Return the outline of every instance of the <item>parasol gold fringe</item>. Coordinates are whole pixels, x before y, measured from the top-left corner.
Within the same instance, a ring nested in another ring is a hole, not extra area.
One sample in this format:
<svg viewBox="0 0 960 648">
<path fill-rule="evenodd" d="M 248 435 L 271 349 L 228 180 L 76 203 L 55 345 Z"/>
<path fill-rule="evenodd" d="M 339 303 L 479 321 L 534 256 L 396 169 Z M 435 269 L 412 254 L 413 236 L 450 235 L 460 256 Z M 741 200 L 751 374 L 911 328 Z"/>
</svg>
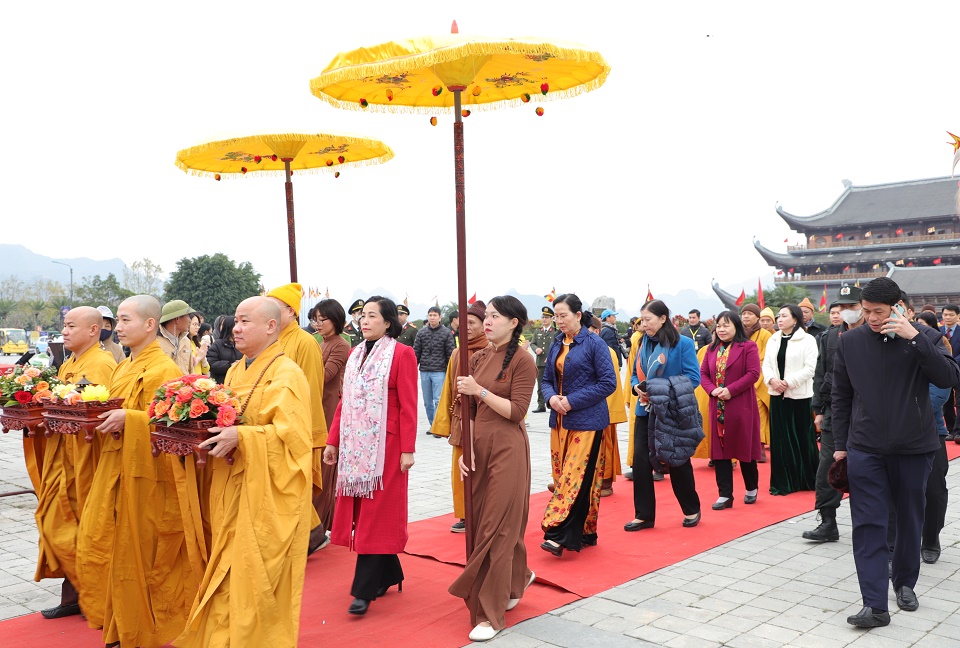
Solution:
<svg viewBox="0 0 960 648">
<path fill-rule="evenodd" d="M 453 110 L 453 106 L 409 106 L 371 103 L 365 108 L 354 101 L 344 101 L 325 94 L 323 89 L 344 81 L 350 81 L 369 76 L 393 75 L 417 69 L 428 68 L 468 56 L 492 56 L 508 52 L 523 55 L 549 54 L 558 58 L 580 62 L 591 62 L 600 66 L 602 72 L 594 79 L 565 90 L 551 91 L 546 97 L 532 94 L 531 99 L 541 101 L 566 98 L 597 89 L 605 82 L 611 68 L 599 52 L 547 42 L 528 42 L 510 39 L 502 41 L 473 41 L 432 49 L 426 52 L 405 56 L 391 58 L 383 61 L 343 66 L 324 72 L 310 82 L 311 93 L 337 107 L 353 110 L 370 110 L 375 112 L 424 113 Z M 488 103 L 473 103 L 469 101 L 472 97 L 464 96 L 463 106 L 480 110 L 523 104 L 519 98 Z"/>
<path fill-rule="evenodd" d="M 243 175 L 237 172 L 221 171 L 201 171 L 190 168 L 183 160 L 189 157 L 203 154 L 213 149 L 234 146 L 240 147 L 254 143 L 268 143 L 269 141 L 282 140 L 306 142 L 315 138 L 328 138 L 342 141 L 351 145 L 367 147 L 375 146 L 384 148 L 385 153 L 378 157 L 355 161 L 350 161 L 328 167 L 324 166 L 312 168 L 293 168 L 292 170 L 299 173 L 333 172 L 343 168 L 381 164 L 395 157 L 392 149 L 378 140 L 350 136 L 318 133 L 319 134 L 282 134 L 256 135 L 211 142 L 179 151 L 175 159 L 175 165 L 184 172 L 192 175 L 213 177 L 216 173 Z M 251 169 L 248 174 L 254 173 L 264 175 L 284 175 L 286 171 L 282 169 L 274 171 Z"/>
<path fill-rule="evenodd" d="M 193 176 L 214 178 L 218 173 L 222 180 L 235 179 L 251 176 L 268 177 L 285 177 L 285 169 L 272 170 L 252 168 L 245 174 L 234 171 L 207 171 L 188 168 L 180 160 L 176 160 L 176 166 L 188 174 Z M 292 167 L 291 169 L 295 176 L 303 174 L 309 174 L 332 173 L 347 168 L 353 167 L 370 166 L 382 163 L 393 157 L 392 150 L 389 155 L 352 162 L 347 162 L 330 166 L 323 166 L 307 168 L 300 168 Z"/>
</svg>

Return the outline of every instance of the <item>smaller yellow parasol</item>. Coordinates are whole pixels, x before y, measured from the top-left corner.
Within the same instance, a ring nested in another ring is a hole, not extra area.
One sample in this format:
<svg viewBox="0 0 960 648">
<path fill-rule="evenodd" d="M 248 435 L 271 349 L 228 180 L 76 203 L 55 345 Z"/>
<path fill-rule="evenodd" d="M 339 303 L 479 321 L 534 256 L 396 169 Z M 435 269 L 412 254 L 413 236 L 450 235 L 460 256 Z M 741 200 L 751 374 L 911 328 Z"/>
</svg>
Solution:
<svg viewBox="0 0 960 648">
<path fill-rule="evenodd" d="M 291 175 L 293 171 L 310 172 L 329 171 L 339 175 L 339 168 L 383 163 L 393 158 L 393 150 L 378 140 L 343 135 L 325 134 L 272 134 L 250 136 L 208 143 L 179 151 L 176 156 L 176 166 L 187 173 L 221 180 L 221 175 L 285 175 L 285 182 L 291 282 L 297 282 L 297 269 L 293 193 Z"/>
</svg>

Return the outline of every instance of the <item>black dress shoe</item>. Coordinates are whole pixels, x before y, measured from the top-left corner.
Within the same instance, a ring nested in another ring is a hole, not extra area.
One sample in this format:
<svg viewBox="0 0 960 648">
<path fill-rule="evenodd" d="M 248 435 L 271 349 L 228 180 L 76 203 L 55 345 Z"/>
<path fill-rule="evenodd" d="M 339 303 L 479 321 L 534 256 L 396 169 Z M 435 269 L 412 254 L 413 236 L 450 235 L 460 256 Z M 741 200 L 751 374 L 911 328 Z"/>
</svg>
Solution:
<svg viewBox="0 0 960 648">
<path fill-rule="evenodd" d="M 852 625 L 859 627 L 866 628 L 880 627 L 889 625 L 890 621 L 890 614 L 886 611 L 878 613 L 874 612 L 872 608 L 868 606 L 864 606 L 860 612 L 847 618 L 847 622 Z"/>
<path fill-rule="evenodd" d="M 744 498 L 744 504 L 751 505 L 751 504 L 755 504 L 757 500 L 757 495 L 745 495 Z"/>
<path fill-rule="evenodd" d="M 655 481 L 663 481 L 664 479 L 664 474 L 660 472 L 656 471 L 654 471 L 652 477 L 654 482 Z"/>
<path fill-rule="evenodd" d="M 633 532 L 641 530 L 646 529 L 654 528 L 654 520 L 647 520 L 639 522 L 632 521 L 624 525 L 624 530 L 628 532 Z"/>
<path fill-rule="evenodd" d="M 376 593 L 377 598 L 384 596 L 388 592 L 391 585 L 389 585 L 379 589 Z M 398 593 L 402 592 L 402 579 L 398 584 Z"/>
<path fill-rule="evenodd" d="M 368 610 L 370 601 L 363 599 L 355 598 L 351 604 L 348 609 L 348 614 L 359 615 L 364 615 Z"/>
<path fill-rule="evenodd" d="M 552 544 L 549 542 L 545 541 L 539 546 L 544 550 L 558 557 L 562 555 L 564 547 Z"/>
<path fill-rule="evenodd" d="M 688 528 L 697 526 L 701 518 L 701 512 L 698 512 L 694 518 L 689 519 L 685 517 L 683 520 L 683 526 Z"/>
<path fill-rule="evenodd" d="M 934 547 L 921 547 L 921 557 L 923 562 L 929 564 L 933 564 L 937 562 L 941 553 L 941 549 L 938 543 L 938 545 Z"/>
<path fill-rule="evenodd" d="M 533 409 L 533 413 L 544 413 L 546 412 L 546 408 L 544 407 L 539 407 L 534 410 Z"/>
<path fill-rule="evenodd" d="M 725 501 L 720 501 L 724 499 L 722 498 L 715 502 L 712 506 L 712 510 L 721 510 L 733 507 L 733 498 L 726 498 Z"/>
<path fill-rule="evenodd" d="M 41 615 L 47 619 L 54 619 L 81 614 L 80 606 L 76 603 L 64 605 L 62 604 L 52 608 L 41 610 Z"/>
<path fill-rule="evenodd" d="M 631 470 L 627 470 L 623 475 L 624 479 L 628 481 L 633 481 L 633 471 Z"/>
<path fill-rule="evenodd" d="M 917 610 L 919 606 L 919 602 L 915 593 L 909 586 L 901 586 L 896 593 L 897 604 L 900 609 L 906 611 L 913 611 Z"/>
</svg>

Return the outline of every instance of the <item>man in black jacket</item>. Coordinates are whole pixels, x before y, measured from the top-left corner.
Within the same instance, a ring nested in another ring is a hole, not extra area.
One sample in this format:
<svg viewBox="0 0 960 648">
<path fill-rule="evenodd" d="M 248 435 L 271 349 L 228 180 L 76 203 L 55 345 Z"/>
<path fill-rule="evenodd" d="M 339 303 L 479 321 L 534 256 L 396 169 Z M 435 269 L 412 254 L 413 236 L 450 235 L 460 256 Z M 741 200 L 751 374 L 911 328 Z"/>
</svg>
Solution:
<svg viewBox="0 0 960 648">
<path fill-rule="evenodd" d="M 827 478 L 835 450 L 832 420 L 832 404 L 831 397 L 834 361 L 837 345 L 841 336 L 847 332 L 857 328 L 865 322 L 860 302 L 861 288 L 845 285 L 839 289 L 836 299 L 830 307 L 839 306 L 842 324 L 828 328 L 818 341 L 819 353 L 815 372 L 812 405 L 816 425 L 820 431 L 820 452 L 816 480 L 816 503 L 821 523 L 816 529 L 802 533 L 804 539 L 820 542 L 833 542 L 839 540 L 839 530 L 836 523 L 836 512 L 841 502 L 841 493 L 830 485 Z"/>
<path fill-rule="evenodd" d="M 872 281 L 861 290 L 861 305 L 867 324 L 840 337 L 834 361 L 832 397 L 832 418 L 837 460 L 847 458 L 854 555 L 864 607 L 858 614 L 848 617 L 848 623 L 861 627 L 886 626 L 890 621 L 887 602 L 887 526 L 891 499 L 896 502 L 897 514 L 896 546 L 892 558 L 892 582 L 900 609 L 913 612 L 920 605 L 913 590 L 919 575 L 921 533 L 924 511 L 924 489 L 939 442 L 929 398 L 929 383 L 945 389 L 960 384 L 960 368 L 950 355 L 935 348 L 941 334 L 933 329 L 920 331 L 907 320 L 898 284 L 885 276 Z"/>
<path fill-rule="evenodd" d="M 600 331 L 600 336 L 604 341 L 615 353 L 617 360 L 617 365 L 616 369 L 619 370 L 623 363 L 624 357 L 620 343 L 620 338 L 616 326 L 616 318 L 617 312 L 607 309 L 601 313 L 602 327 Z"/>
</svg>

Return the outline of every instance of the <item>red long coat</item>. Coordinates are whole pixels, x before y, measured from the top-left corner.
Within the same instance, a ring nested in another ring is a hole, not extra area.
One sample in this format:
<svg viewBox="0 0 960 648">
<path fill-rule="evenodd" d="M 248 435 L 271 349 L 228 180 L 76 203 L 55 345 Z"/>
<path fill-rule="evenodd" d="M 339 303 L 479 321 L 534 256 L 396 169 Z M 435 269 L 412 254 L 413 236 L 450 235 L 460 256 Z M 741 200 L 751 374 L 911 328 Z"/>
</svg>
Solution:
<svg viewBox="0 0 960 648">
<path fill-rule="evenodd" d="M 717 398 L 710 396 L 709 425 L 711 436 L 711 459 L 735 459 L 748 462 L 761 459 L 760 423 L 755 387 L 761 369 L 758 348 L 754 342 L 749 341 L 734 343 L 729 347 L 724 381 L 731 394 L 731 399 L 726 401 L 724 411 L 724 437 L 722 445 L 719 436 L 717 419 Z M 707 349 L 701 367 L 701 386 L 708 395 L 717 388 L 716 379 L 716 364 L 718 347 Z"/>
<path fill-rule="evenodd" d="M 382 490 L 374 490 L 372 499 L 338 495 L 330 539 L 336 545 L 351 546 L 351 530 L 354 530 L 352 547 L 360 554 L 397 554 L 403 551 L 408 537 L 407 527 L 408 511 L 408 473 L 400 472 L 400 453 L 414 452 L 417 433 L 418 374 L 416 357 L 413 348 L 397 343 L 388 380 L 387 428 Z M 341 432 L 340 423 L 342 402 L 338 404 L 326 444 L 339 448 Z M 354 348 L 352 353 L 360 352 L 363 348 L 362 344 Z"/>
</svg>

